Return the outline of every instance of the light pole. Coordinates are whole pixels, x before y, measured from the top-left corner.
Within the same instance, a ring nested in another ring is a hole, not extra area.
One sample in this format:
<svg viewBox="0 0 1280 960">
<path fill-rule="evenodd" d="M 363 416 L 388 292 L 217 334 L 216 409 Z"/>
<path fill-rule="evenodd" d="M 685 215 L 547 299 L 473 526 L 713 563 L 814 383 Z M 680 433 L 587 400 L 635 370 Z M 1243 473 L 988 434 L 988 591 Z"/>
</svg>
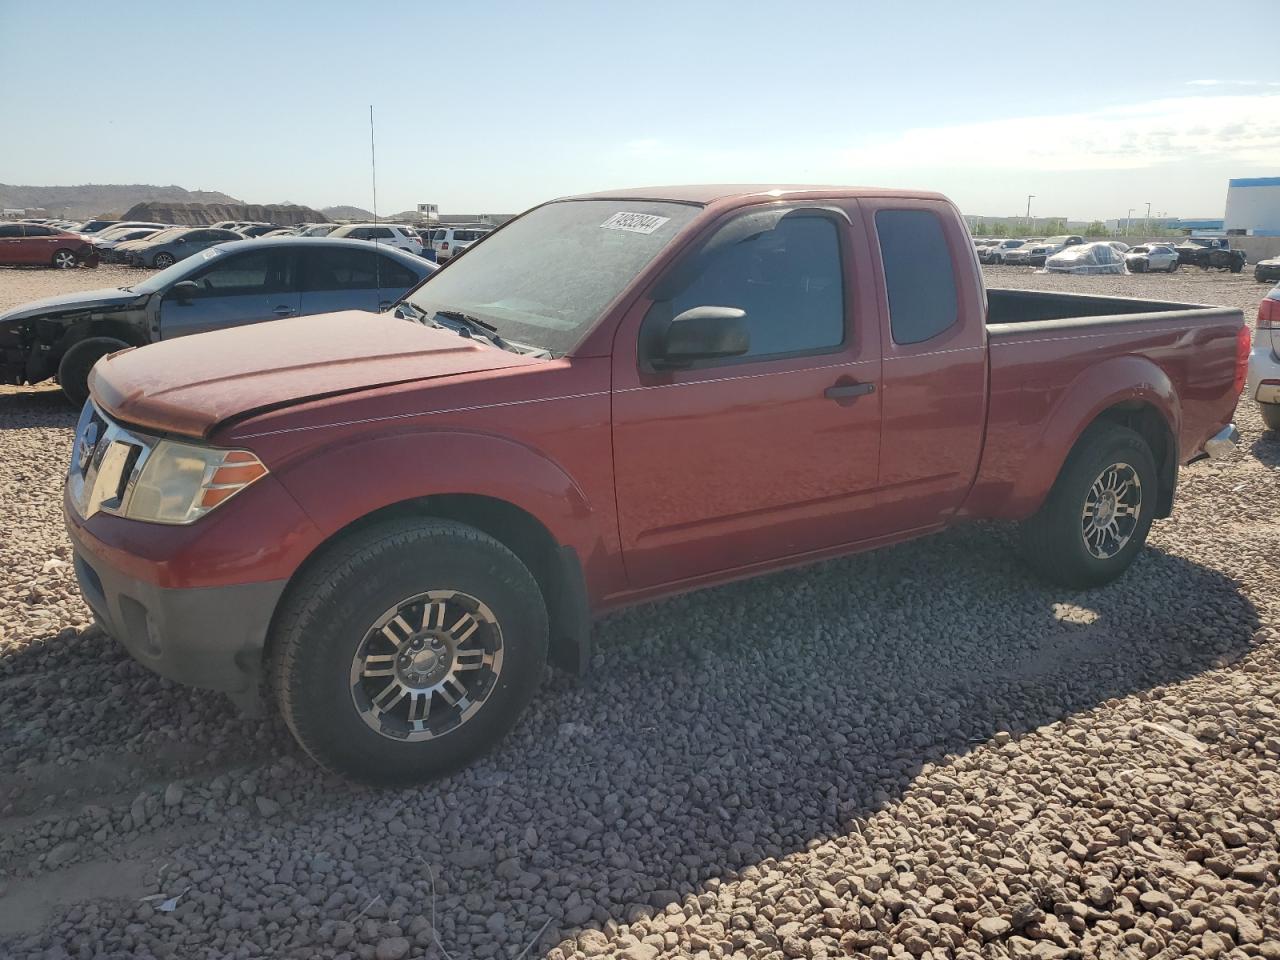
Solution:
<svg viewBox="0 0 1280 960">
<path fill-rule="evenodd" d="M 1131 232 L 1131 217 L 1134 208 L 1129 208 L 1126 217 L 1126 224 L 1125 233 L 1127 237 Z"/>
<path fill-rule="evenodd" d="M 1031 201 L 1036 195 L 1027 195 L 1027 200 L 1026 215 L 1027 229 L 1031 230 Z"/>
<path fill-rule="evenodd" d="M 1151 227 L 1150 220 L 1151 212 L 1151 208 L 1152 204 L 1149 202 L 1147 202 L 1146 229 L 1147 234 L 1150 234 Z"/>
</svg>

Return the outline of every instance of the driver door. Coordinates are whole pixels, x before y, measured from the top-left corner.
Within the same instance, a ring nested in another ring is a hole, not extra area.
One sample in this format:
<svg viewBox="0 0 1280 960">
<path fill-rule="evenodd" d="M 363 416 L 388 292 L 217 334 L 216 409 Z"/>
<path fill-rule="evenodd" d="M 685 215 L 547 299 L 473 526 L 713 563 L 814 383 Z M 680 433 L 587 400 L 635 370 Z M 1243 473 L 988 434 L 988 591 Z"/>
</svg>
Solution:
<svg viewBox="0 0 1280 960">
<path fill-rule="evenodd" d="M 775 228 L 724 244 L 671 299 L 642 303 L 646 319 L 630 313 L 615 340 L 613 420 L 616 497 L 625 568 L 632 587 L 650 587 L 805 554 L 874 535 L 881 420 L 881 359 L 873 283 L 853 277 L 854 251 L 866 246 L 865 233 L 852 229 L 858 206 L 850 204 L 848 210 L 800 207 L 782 217 Z M 751 342 L 745 354 L 673 370 L 655 369 L 649 357 L 653 319 L 707 305 L 744 309 Z M 737 229 L 732 218 L 718 227 L 727 234 Z"/>
<path fill-rule="evenodd" d="M 197 284 L 199 291 L 184 303 L 170 288 L 163 297 L 160 312 L 160 337 L 166 339 L 235 326 L 295 316 L 299 313 L 301 293 L 296 274 L 294 253 L 288 249 L 276 248 L 246 251 L 227 254 L 213 248 L 195 256 L 206 265 L 182 278 Z"/>
</svg>

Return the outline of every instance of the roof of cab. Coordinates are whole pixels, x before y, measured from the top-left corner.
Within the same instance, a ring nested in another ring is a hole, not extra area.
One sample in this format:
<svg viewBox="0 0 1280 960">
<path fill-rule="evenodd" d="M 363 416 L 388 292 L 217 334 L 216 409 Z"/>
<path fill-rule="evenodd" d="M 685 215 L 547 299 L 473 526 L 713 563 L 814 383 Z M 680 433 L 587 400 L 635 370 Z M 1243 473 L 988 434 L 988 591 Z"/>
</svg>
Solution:
<svg viewBox="0 0 1280 960">
<path fill-rule="evenodd" d="M 804 194 L 827 198 L 864 197 L 886 197 L 937 200 L 947 200 L 942 194 L 928 191 L 867 187 L 779 184 L 702 184 L 695 185 L 656 186 L 603 191 L 563 198 L 568 199 L 638 199 L 707 205 L 718 201 L 752 199 L 765 196 L 796 199 Z"/>
</svg>

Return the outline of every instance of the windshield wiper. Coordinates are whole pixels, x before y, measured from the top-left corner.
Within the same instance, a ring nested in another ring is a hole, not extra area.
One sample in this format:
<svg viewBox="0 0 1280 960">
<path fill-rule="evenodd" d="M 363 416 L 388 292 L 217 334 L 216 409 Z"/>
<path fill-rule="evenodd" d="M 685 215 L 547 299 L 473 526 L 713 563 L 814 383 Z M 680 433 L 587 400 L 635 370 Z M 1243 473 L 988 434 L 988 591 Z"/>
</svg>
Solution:
<svg viewBox="0 0 1280 960">
<path fill-rule="evenodd" d="M 518 353 L 520 352 L 499 335 L 495 326 L 485 321 L 460 311 L 448 310 L 435 310 L 435 316 L 441 317 L 459 324 L 458 334 L 469 337 L 480 337 L 503 349 Z"/>
<path fill-rule="evenodd" d="M 395 314 L 404 320 L 401 311 L 406 309 L 411 311 L 411 317 L 430 326 L 438 327 L 440 325 L 431 320 L 427 312 L 410 301 L 403 301 L 395 305 Z"/>
</svg>

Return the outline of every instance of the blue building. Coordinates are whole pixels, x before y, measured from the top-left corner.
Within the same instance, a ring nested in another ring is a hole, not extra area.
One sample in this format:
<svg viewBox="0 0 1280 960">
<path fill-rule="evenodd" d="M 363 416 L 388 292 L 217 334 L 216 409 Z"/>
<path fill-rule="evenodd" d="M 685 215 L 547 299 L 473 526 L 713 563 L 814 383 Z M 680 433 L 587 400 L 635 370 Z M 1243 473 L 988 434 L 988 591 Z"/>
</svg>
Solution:
<svg viewBox="0 0 1280 960">
<path fill-rule="evenodd" d="M 1230 235 L 1280 236 L 1280 176 L 1230 179 L 1226 203 L 1225 230 Z"/>
</svg>

